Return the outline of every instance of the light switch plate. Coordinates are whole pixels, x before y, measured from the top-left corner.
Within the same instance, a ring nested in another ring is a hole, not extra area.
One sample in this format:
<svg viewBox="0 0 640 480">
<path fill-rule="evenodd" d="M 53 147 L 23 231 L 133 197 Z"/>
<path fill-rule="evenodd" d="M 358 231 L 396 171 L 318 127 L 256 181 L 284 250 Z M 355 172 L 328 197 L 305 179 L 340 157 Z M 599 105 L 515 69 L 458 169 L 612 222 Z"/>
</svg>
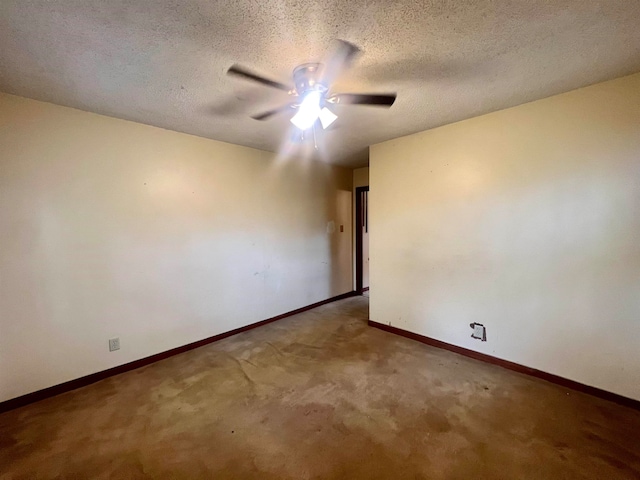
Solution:
<svg viewBox="0 0 640 480">
<path fill-rule="evenodd" d="M 332 234 L 335 233 L 336 228 L 335 225 L 335 221 L 331 221 L 327 223 L 327 232 L 328 234 Z"/>
<path fill-rule="evenodd" d="M 119 338 L 112 338 L 114 339 L 109 339 L 109 351 L 115 351 L 120 349 L 120 343 Z"/>
</svg>

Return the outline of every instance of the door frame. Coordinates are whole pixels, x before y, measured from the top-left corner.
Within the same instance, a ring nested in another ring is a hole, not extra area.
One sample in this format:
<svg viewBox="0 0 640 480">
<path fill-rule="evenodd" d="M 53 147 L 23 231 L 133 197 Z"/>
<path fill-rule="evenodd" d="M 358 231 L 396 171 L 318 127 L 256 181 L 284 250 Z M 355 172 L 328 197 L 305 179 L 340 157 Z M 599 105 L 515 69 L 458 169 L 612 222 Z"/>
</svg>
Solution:
<svg viewBox="0 0 640 480">
<path fill-rule="evenodd" d="M 355 243 L 355 266 L 356 288 L 356 292 L 361 295 L 364 291 L 363 286 L 363 237 L 362 233 L 363 217 L 362 193 L 369 192 L 369 186 L 364 186 L 362 187 L 356 187 L 355 192 Z"/>
</svg>

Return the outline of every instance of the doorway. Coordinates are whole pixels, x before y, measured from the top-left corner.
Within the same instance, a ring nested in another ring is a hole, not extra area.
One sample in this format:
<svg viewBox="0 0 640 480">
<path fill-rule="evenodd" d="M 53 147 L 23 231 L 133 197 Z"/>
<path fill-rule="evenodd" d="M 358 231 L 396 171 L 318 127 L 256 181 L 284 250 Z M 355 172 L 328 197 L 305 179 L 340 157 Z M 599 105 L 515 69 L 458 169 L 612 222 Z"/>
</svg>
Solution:
<svg viewBox="0 0 640 480">
<path fill-rule="evenodd" d="M 356 293 L 361 294 L 369 291 L 369 233 L 368 210 L 368 200 L 369 186 L 356 187 L 356 206 L 355 204 L 356 216 L 355 228 L 356 236 L 356 263 Z"/>
</svg>

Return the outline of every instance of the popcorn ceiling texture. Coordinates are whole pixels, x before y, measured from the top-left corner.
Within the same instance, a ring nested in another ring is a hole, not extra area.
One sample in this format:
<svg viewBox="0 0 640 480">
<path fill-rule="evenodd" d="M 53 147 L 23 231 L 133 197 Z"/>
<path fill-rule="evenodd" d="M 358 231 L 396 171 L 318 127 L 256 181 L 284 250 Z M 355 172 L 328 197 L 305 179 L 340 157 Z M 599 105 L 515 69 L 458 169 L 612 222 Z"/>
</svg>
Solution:
<svg viewBox="0 0 640 480">
<path fill-rule="evenodd" d="M 367 107 L 335 106 L 340 118 L 335 127 L 319 138 L 320 148 L 315 154 L 310 142 L 294 148 L 297 155 L 314 155 L 332 163 L 357 167 L 368 163 L 368 145 L 598 82 L 640 71 L 640 3 L 636 0 L 538 0 L 374 1 L 210 0 L 158 1 L 128 0 L 44 1 L 3 0 L 0 4 L 0 90 L 6 92 L 174 130 L 271 151 L 281 150 L 290 130 L 287 114 L 265 123 L 252 120 L 249 115 L 286 102 L 287 94 L 224 75 L 228 66 L 237 62 L 282 82 L 289 81 L 292 69 L 300 63 L 322 60 L 335 37 L 360 45 L 364 52 L 355 67 L 337 81 L 335 91 L 398 92 L 399 98 L 390 110 Z"/>
</svg>

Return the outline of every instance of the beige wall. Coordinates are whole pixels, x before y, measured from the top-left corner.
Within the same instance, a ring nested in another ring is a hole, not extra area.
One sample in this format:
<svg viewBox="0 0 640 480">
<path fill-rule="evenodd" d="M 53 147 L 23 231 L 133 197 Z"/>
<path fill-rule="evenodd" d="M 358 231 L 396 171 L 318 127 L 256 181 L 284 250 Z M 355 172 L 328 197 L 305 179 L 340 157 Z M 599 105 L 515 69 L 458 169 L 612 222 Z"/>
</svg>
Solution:
<svg viewBox="0 0 640 480">
<path fill-rule="evenodd" d="M 372 146 L 370 166 L 371 182 L 371 319 L 612 391 L 640 400 L 640 74 L 638 74 Z M 486 324 L 488 341 L 484 343 L 471 339 L 470 321 Z"/>
<path fill-rule="evenodd" d="M 352 289 L 351 219 L 352 171 L 315 162 L 277 161 L 272 154 L 7 95 L 0 95 L 0 401 L 173 348 L 317 302 Z M 120 336 L 121 350 L 109 354 L 107 340 Z"/>
<path fill-rule="evenodd" d="M 356 187 L 369 186 L 369 167 L 361 167 L 363 168 L 353 169 L 353 184 L 354 192 Z"/>
</svg>

